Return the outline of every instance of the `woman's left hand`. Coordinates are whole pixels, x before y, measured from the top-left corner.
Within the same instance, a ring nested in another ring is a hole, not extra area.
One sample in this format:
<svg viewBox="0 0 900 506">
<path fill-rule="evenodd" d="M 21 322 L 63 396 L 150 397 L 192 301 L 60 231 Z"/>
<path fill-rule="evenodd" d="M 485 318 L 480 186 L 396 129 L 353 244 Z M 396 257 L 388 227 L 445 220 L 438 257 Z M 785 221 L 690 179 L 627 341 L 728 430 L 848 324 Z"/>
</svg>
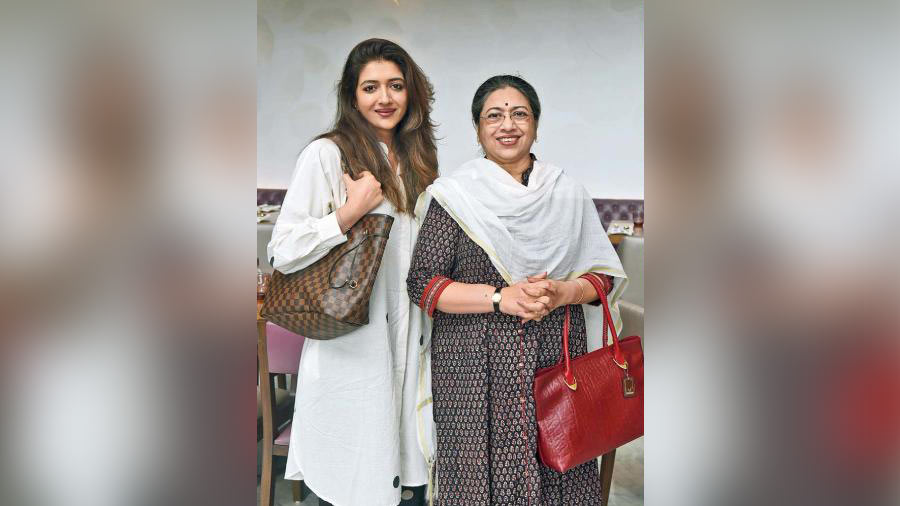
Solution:
<svg viewBox="0 0 900 506">
<path fill-rule="evenodd" d="M 534 297 L 540 297 L 544 307 L 536 310 L 520 304 L 526 312 L 523 316 L 523 323 L 532 320 L 540 321 L 545 316 L 560 306 L 572 303 L 577 287 L 570 282 L 558 280 L 547 279 L 547 272 L 537 275 L 528 277 L 529 286 L 523 288 L 524 292 Z"/>
</svg>

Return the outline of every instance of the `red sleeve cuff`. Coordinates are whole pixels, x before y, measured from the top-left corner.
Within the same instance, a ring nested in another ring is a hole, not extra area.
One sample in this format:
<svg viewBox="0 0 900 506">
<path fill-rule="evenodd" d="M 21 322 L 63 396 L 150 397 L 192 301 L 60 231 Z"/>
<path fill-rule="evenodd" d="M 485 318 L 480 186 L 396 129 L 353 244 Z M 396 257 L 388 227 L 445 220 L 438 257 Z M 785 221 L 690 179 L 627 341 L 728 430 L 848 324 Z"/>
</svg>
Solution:
<svg viewBox="0 0 900 506">
<path fill-rule="evenodd" d="M 613 289 L 612 277 L 607 275 L 590 272 L 584 274 L 578 277 L 585 279 L 590 282 L 596 287 L 592 280 L 595 280 L 602 288 L 607 296 Z M 601 304 L 599 296 L 595 301 L 588 304 L 597 306 Z"/>
<path fill-rule="evenodd" d="M 426 287 L 418 304 L 421 309 L 426 312 L 429 317 L 431 317 L 436 308 L 438 300 L 443 291 L 454 281 L 442 275 L 435 275 L 429 282 Z"/>
</svg>

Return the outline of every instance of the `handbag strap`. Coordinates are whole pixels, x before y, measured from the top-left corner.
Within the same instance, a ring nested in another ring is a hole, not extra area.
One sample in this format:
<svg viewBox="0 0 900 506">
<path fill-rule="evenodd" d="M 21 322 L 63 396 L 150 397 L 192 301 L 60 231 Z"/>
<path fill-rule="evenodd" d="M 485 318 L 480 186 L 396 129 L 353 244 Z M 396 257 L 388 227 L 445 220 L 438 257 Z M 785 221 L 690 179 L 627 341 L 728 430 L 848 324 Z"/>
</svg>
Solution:
<svg viewBox="0 0 900 506">
<path fill-rule="evenodd" d="M 612 335 L 614 351 L 614 359 L 618 366 L 627 370 L 627 364 L 621 351 L 619 344 L 618 336 L 610 310 L 607 296 L 602 284 L 596 276 L 590 275 L 585 277 L 594 287 L 601 301 L 604 314 L 603 340 L 602 347 L 607 347 L 606 331 L 607 327 Z"/>
<path fill-rule="evenodd" d="M 607 327 L 612 334 L 613 358 L 614 362 L 621 368 L 627 370 L 628 365 L 620 348 L 618 337 L 612 318 L 607 297 L 602 285 L 593 275 L 584 277 L 593 285 L 601 301 L 604 313 L 603 334 L 602 348 L 607 346 Z M 570 305 L 565 306 L 565 314 L 562 341 L 562 361 L 564 364 L 564 378 L 570 389 L 575 390 L 577 386 L 577 382 L 571 367 L 571 361 L 569 349 Z"/>
<path fill-rule="evenodd" d="M 570 306 L 566 305 L 565 310 L 565 314 L 563 330 L 562 347 L 562 360 L 564 363 L 564 378 L 566 383 L 570 389 L 575 390 L 577 386 L 577 382 L 571 369 L 569 349 L 569 338 L 570 316 Z"/>
<path fill-rule="evenodd" d="M 351 279 L 356 266 L 356 261 L 360 247 L 367 241 L 377 237 L 388 238 L 386 234 L 378 232 L 371 232 L 368 227 L 364 225 L 360 220 L 352 228 L 360 227 L 365 227 L 362 231 L 363 237 L 353 246 L 342 253 L 335 259 L 329 272 L 329 284 L 331 288 L 338 289 L 344 287 Z M 353 254 L 350 269 L 350 275 L 339 285 L 334 284 L 333 276 L 342 258 L 351 253 Z M 356 287 L 351 285 L 351 289 Z"/>
<path fill-rule="evenodd" d="M 358 255 L 359 247 L 372 237 L 384 237 L 384 234 L 370 234 L 367 227 L 363 232 L 363 238 L 352 247 L 348 249 L 335 259 L 329 272 L 329 284 L 331 288 L 336 289 L 344 287 L 352 278 L 352 273 L 354 272 Z M 350 268 L 350 275 L 339 285 L 334 285 L 333 277 L 336 269 L 341 259 L 351 252 L 353 255 Z M 352 172 L 347 162 L 347 158 L 343 150 L 339 144 L 335 142 L 340 154 L 340 160 L 342 172 L 352 177 Z M 358 221 L 351 229 L 355 227 L 361 223 Z M 350 287 L 355 289 L 355 286 Z"/>
<path fill-rule="evenodd" d="M 355 269 L 359 248 L 371 237 L 368 233 L 368 229 L 363 230 L 364 237 L 353 246 L 342 253 L 335 259 L 329 272 L 329 283 L 330 287 L 336 289 L 341 288 L 347 284 L 350 281 Z M 333 279 L 334 274 L 341 259 L 352 252 L 353 255 L 350 268 L 350 273 L 347 278 L 339 285 L 335 285 Z M 351 289 L 356 287 L 351 285 Z"/>
</svg>

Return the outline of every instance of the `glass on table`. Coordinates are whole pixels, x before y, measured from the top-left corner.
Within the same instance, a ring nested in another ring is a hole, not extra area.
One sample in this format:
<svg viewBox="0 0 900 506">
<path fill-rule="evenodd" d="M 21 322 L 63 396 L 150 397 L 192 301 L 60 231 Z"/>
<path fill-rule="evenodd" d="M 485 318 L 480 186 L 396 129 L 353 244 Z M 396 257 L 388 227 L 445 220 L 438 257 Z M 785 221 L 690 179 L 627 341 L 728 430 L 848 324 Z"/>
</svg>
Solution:
<svg viewBox="0 0 900 506">
<path fill-rule="evenodd" d="M 634 225 L 635 231 L 642 230 L 644 222 L 644 213 L 642 209 L 641 211 L 637 211 L 633 213 L 632 217 Z"/>
<path fill-rule="evenodd" d="M 259 260 L 257 257 L 257 300 L 261 302 L 264 298 L 268 288 L 271 275 L 262 271 L 259 267 Z"/>
</svg>

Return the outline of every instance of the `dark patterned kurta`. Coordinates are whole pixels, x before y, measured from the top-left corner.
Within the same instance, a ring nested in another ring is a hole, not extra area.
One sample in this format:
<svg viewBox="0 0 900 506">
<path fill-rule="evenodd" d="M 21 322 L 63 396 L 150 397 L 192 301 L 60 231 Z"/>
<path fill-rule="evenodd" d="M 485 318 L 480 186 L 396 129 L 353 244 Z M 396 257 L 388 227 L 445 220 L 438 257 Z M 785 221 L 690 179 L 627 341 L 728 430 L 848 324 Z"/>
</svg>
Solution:
<svg viewBox="0 0 900 506">
<path fill-rule="evenodd" d="M 532 321 L 522 325 L 518 317 L 504 314 L 449 314 L 435 310 L 432 337 L 432 373 L 433 409 L 437 435 L 438 503 L 443 506 L 541 505 L 596 506 L 601 504 L 601 483 L 596 461 L 592 460 L 565 473 L 559 473 L 543 465 L 537 454 L 537 429 L 533 389 L 535 370 L 556 364 L 560 358 L 564 308 L 560 307 L 538 322 Z M 437 201 L 432 201 L 419 235 L 408 277 L 409 294 L 413 301 L 420 301 L 426 288 L 436 276 L 445 276 L 457 282 L 503 287 L 507 285 L 484 251 L 472 241 Z M 570 346 L 574 357 L 587 352 L 583 308 L 571 305 Z"/>
</svg>

